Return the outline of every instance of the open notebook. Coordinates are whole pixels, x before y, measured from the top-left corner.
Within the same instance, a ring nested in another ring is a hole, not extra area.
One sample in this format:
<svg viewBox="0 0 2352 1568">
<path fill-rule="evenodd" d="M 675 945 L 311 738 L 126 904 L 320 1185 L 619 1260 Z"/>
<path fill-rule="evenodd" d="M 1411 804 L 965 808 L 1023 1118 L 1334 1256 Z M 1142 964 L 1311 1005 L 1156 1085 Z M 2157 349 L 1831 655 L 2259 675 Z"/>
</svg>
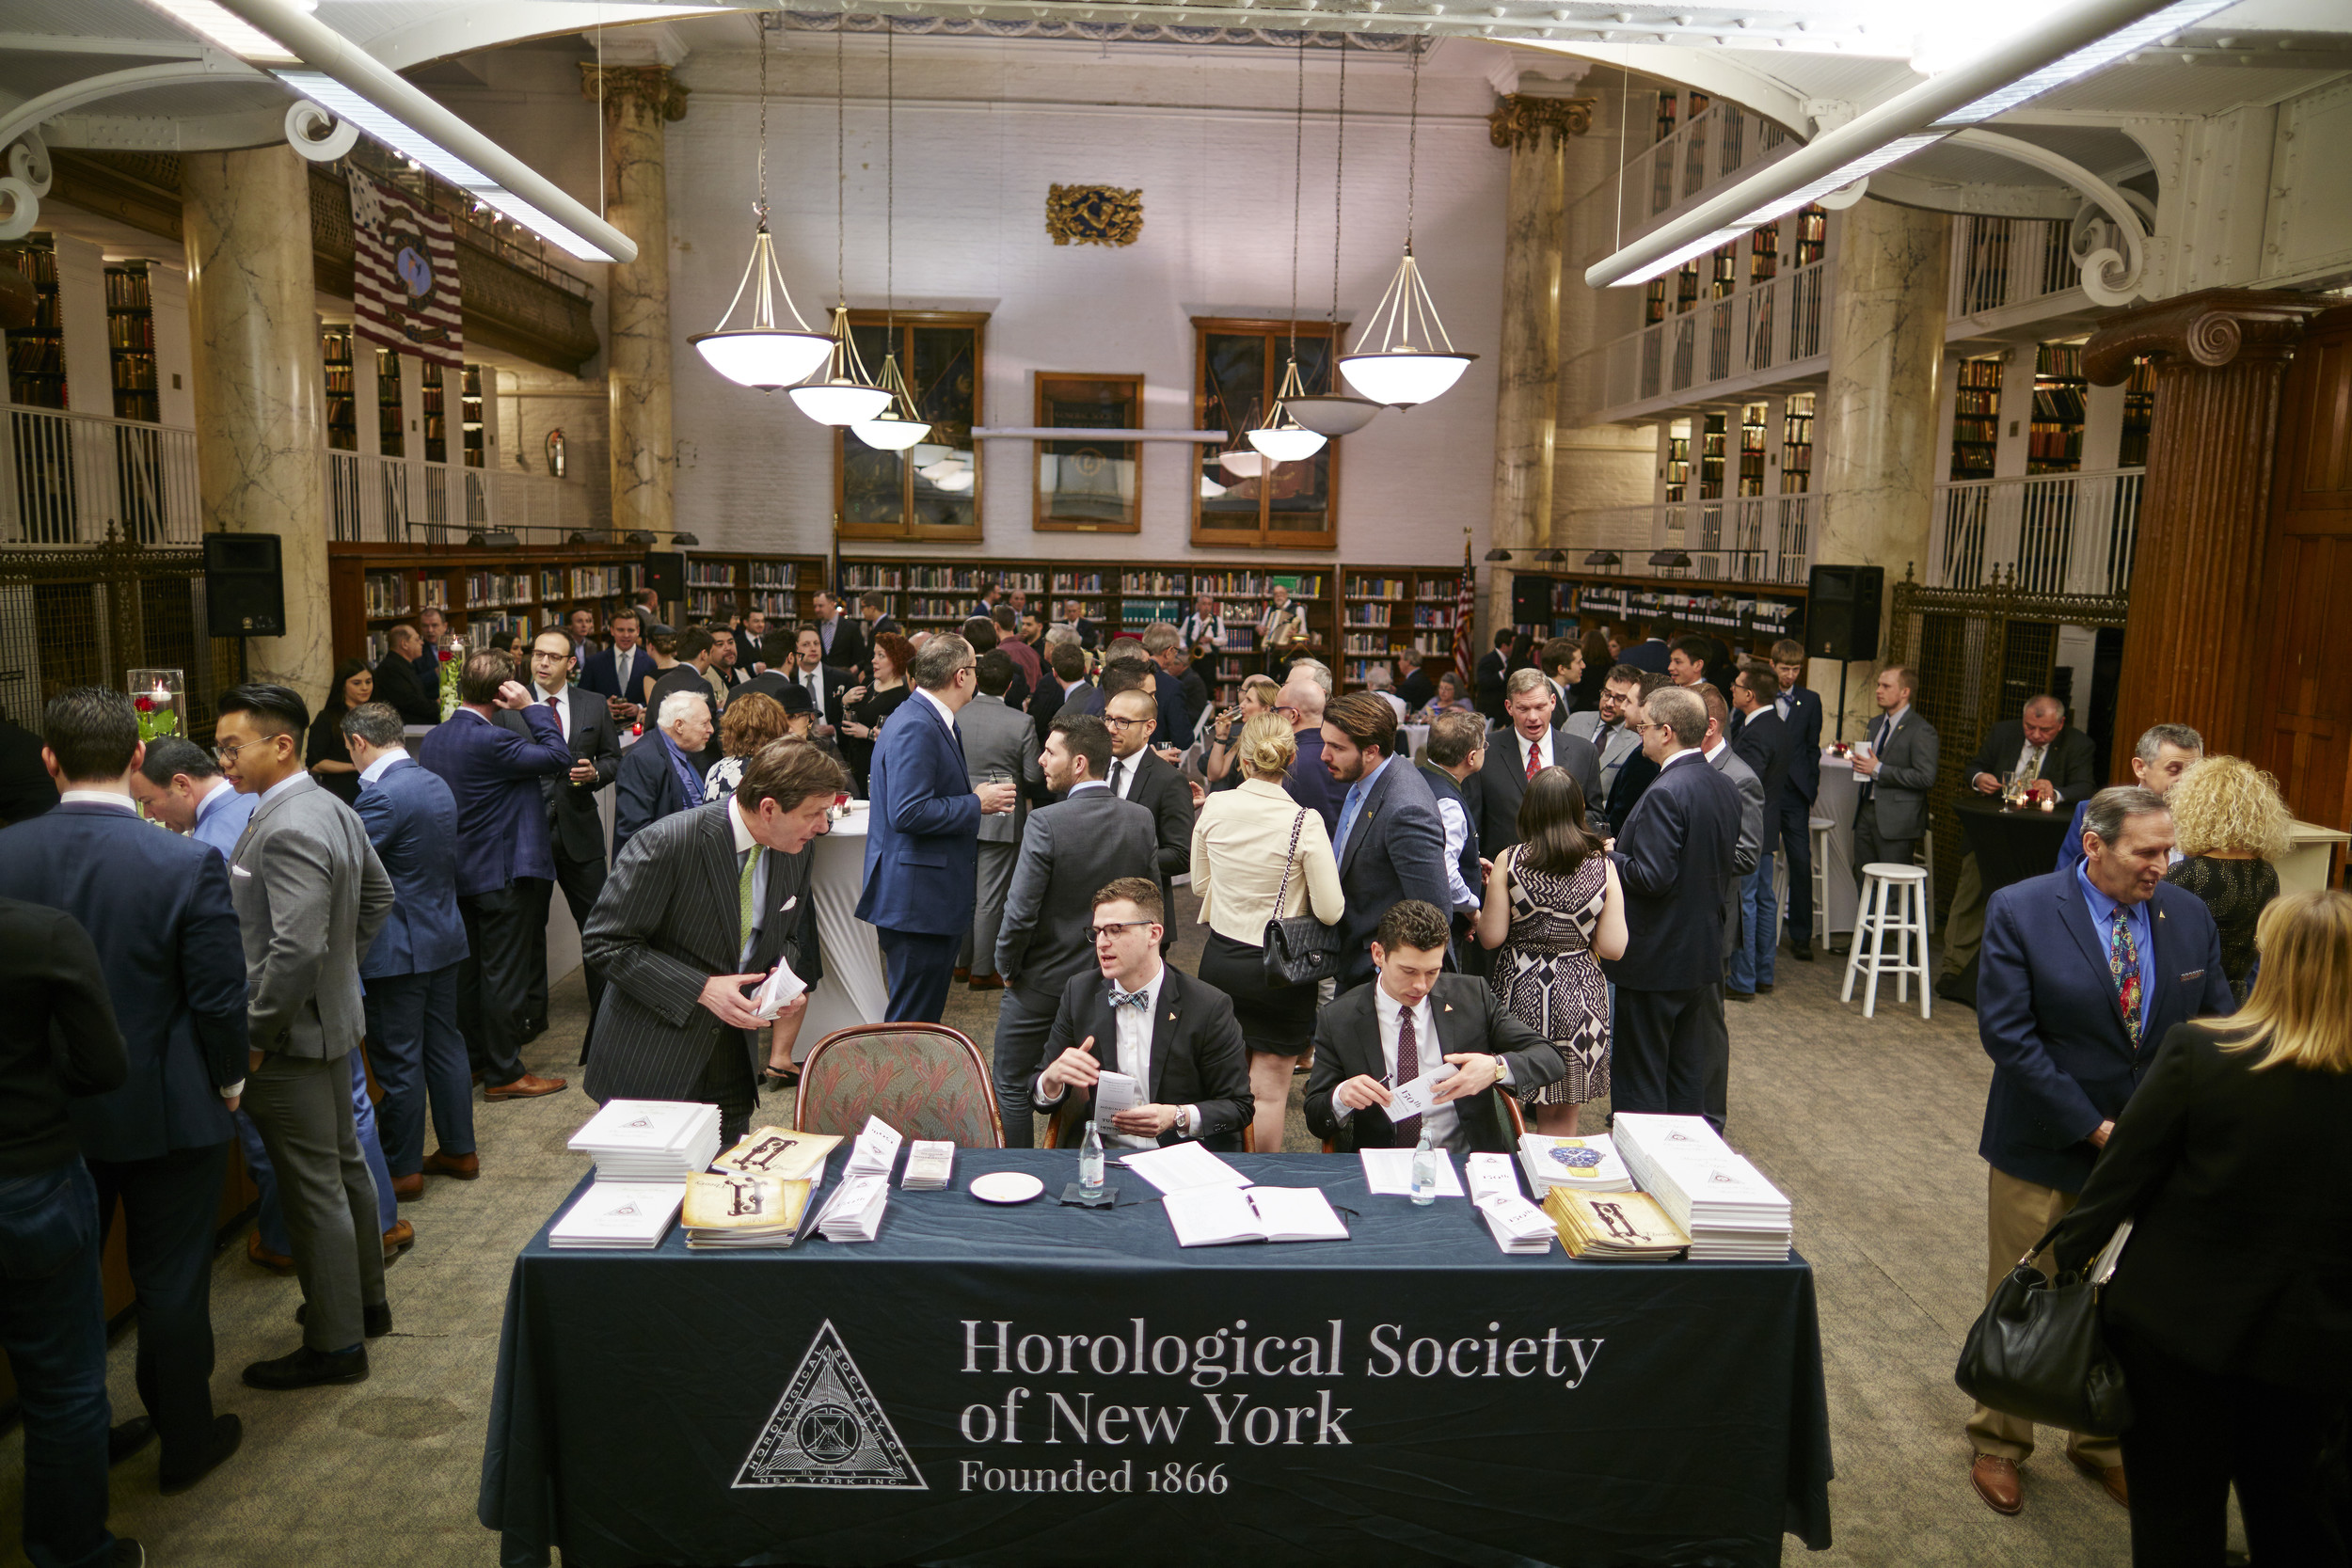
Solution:
<svg viewBox="0 0 2352 1568">
<path fill-rule="evenodd" d="M 1319 1188 L 1204 1187 L 1168 1193 L 1162 1202 L 1181 1246 L 1218 1245 L 1248 1242 L 1307 1242 L 1348 1239 L 1348 1231 Z"/>
</svg>

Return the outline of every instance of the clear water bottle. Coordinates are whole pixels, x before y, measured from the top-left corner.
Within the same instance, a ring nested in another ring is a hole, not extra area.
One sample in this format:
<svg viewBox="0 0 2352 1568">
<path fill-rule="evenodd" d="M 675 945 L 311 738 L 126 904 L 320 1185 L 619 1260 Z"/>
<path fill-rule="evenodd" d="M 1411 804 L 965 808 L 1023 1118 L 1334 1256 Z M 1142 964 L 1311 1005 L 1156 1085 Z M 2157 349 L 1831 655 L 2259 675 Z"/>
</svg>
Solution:
<svg viewBox="0 0 2352 1568">
<path fill-rule="evenodd" d="M 1083 1195 L 1089 1197 L 1098 1197 L 1104 1190 L 1105 1176 L 1105 1161 L 1104 1146 L 1098 1124 L 1091 1117 L 1087 1122 L 1081 1144 L 1079 1160 L 1080 1188 Z"/>
<path fill-rule="evenodd" d="M 1411 1164 L 1411 1201 L 1418 1206 L 1427 1206 L 1433 1202 L 1437 1195 L 1438 1180 L 1438 1168 L 1439 1156 L 1433 1146 L 1428 1129 L 1424 1125 Z"/>
</svg>

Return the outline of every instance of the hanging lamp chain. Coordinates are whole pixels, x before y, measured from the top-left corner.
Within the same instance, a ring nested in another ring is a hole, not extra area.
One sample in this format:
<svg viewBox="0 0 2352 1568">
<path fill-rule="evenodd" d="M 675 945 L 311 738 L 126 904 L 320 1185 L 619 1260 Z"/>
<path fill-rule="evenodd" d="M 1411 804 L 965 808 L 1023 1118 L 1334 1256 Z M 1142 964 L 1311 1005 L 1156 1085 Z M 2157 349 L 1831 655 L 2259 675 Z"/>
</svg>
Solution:
<svg viewBox="0 0 2352 1568">
<path fill-rule="evenodd" d="M 1295 373 L 1298 271 L 1303 199 L 1303 139 L 1305 82 L 1308 33 L 1302 28 L 1298 35 L 1295 123 L 1294 172 L 1294 227 L 1290 283 L 1289 339 L 1288 346 L 1293 378 Z"/>
<path fill-rule="evenodd" d="M 847 12 L 842 12 L 836 19 L 836 302 L 845 302 L 846 194 L 846 134 L 844 38 Z"/>
<path fill-rule="evenodd" d="M 1421 49 L 1413 44 L 1407 44 L 1410 51 L 1410 93 L 1408 116 L 1408 153 L 1407 228 L 1405 249 L 1407 256 L 1411 255 L 1413 247 L 1417 182 L 1418 87 L 1421 65 Z"/>
</svg>

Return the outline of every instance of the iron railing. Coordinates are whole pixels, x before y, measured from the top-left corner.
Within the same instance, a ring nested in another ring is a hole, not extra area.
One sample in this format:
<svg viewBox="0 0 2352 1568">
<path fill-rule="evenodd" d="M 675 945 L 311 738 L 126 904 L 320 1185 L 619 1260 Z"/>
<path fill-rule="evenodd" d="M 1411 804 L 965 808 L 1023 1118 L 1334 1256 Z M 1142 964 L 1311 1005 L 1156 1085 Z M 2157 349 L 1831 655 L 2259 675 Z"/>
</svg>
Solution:
<svg viewBox="0 0 2352 1568">
<path fill-rule="evenodd" d="M 1963 215 L 1954 218 L 1948 317 L 1954 321 L 2079 290 L 2079 270 L 2070 251 L 2073 227 L 2070 221 Z"/>
<path fill-rule="evenodd" d="M 1685 577 L 1704 580 L 1803 585 L 1809 576 L 1812 495 L 1789 495 L 1705 499 L 1567 512 L 1555 516 L 1551 545 L 1566 553 L 1565 567 L 1580 569 L 1594 551 L 1612 551 L 1621 558 L 1615 570 L 1645 578 Z M 1689 555 L 1689 567 L 1652 566 L 1651 557 L 1661 550 Z"/>
<path fill-rule="evenodd" d="M 1637 238 L 1721 184 L 1778 161 L 1803 144 L 1800 137 L 1777 122 L 1721 100 L 1692 118 L 1669 136 L 1629 156 L 1621 175 L 1616 170 L 1574 200 L 1568 232 L 1593 236 L 1586 254 L 1577 259 L 1580 267 Z"/>
<path fill-rule="evenodd" d="M 1947 483 L 1937 486 L 1923 587 L 1970 589 L 1988 583 L 1996 570 L 2008 575 L 2019 593 L 2119 595 L 2128 592 L 2146 469 L 2137 467 L 2077 474 L 2036 476 Z"/>
<path fill-rule="evenodd" d="M 1617 420 L 1647 405 L 1671 406 L 1715 385 L 1771 372 L 1793 379 L 1825 371 L 1833 261 L 1825 259 L 1655 323 L 1593 351 L 1588 359 L 1597 359 L 1597 386 L 1589 381 L 1599 419 Z"/>
<path fill-rule="evenodd" d="M 195 544 L 200 531 L 194 432 L 132 420 L 10 404 L 0 409 L 0 540 L 9 544 L 63 546 L 99 544 L 110 534 L 143 545 Z"/>
</svg>

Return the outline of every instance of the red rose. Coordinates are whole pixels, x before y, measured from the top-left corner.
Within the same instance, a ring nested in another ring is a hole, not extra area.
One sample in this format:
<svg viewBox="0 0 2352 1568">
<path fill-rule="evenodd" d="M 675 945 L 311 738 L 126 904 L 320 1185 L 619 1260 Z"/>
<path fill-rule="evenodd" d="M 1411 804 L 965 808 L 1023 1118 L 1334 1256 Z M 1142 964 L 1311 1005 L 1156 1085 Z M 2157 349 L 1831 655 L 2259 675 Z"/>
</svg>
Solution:
<svg viewBox="0 0 2352 1568">
<path fill-rule="evenodd" d="M 142 695 L 135 699 L 135 709 L 143 714 L 154 712 L 155 705 L 153 700 L 150 697 Z"/>
</svg>

